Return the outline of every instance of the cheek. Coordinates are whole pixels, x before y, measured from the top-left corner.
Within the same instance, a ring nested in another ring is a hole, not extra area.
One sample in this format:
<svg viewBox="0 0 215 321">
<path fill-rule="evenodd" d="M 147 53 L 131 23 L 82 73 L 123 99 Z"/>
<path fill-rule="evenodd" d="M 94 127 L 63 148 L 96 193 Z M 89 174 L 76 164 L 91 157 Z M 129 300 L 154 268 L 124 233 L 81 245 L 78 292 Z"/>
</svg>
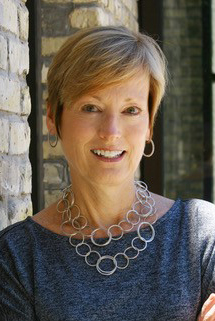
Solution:
<svg viewBox="0 0 215 321">
<path fill-rule="evenodd" d="M 74 159 L 77 157 L 80 157 L 80 153 L 83 154 L 83 152 L 89 149 L 89 142 L 94 138 L 95 134 L 95 129 L 93 125 L 88 122 L 73 118 L 72 120 L 67 119 L 63 124 L 62 129 L 62 138 L 61 142 L 63 151 L 65 156 L 66 156 L 67 160 L 71 158 Z"/>
<path fill-rule="evenodd" d="M 135 137 L 138 141 L 142 141 L 145 142 L 147 134 L 148 134 L 149 127 L 149 123 L 148 120 L 144 121 L 141 120 L 135 124 L 130 128 L 130 132 L 134 138 Z"/>
<path fill-rule="evenodd" d="M 73 138 L 74 140 L 78 140 L 88 136 L 90 132 L 92 132 L 93 125 L 88 122 L 87 122 L 80 117 L 74 117 L 76 116 L 70 117 L 66 117 L 66 114 L 62 120 L 61 133 L 62 131 L 62 138 L 63 140 L 67 140 Z"/>
<path fill-rule="evenodd" d="M 145 122 L 141 121 L 137 123 L 135 123 L 137 124 L 131 127 L 129 132 L 130 132 L 129 136 L 128 136 L 130 141 L 133 146 L 133 149 L 137 155 L 142 155 L 143 152 L 145 147 L 145 143 L 148 138 L 148 131 L 149 127 L 148 126 L 148 122 Z"/>
</svg>

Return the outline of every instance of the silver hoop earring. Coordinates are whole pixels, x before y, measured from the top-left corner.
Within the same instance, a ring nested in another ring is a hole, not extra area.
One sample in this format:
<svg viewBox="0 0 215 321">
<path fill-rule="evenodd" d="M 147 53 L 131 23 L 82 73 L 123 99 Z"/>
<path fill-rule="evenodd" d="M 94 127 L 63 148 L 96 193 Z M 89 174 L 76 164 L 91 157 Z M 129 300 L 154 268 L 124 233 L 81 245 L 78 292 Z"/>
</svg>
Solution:
<svg viewBox="0 0 215 321">
<path fill-rule="evenodd" d="M 53 148 L 55 148 L 57 146 L 58 140 L 58 135 L 52 135 L 53 138 L 54 136 L 54 141 L 52 138 L 51 140 L 51 135 L 49 131 L 48 133 L 48 139 L 49 145 Z"/>
<path fill-rule="evenodd" d="M 150 140 L 149 143 L 151 143 L 152 146 L 152 150 L 150 154 L 145 154 L 143 151 L 143 156 L 147 157 L 151 157 L 154 153 L 155 149 L 155 146 L 153 140 Z"/>
</svg>

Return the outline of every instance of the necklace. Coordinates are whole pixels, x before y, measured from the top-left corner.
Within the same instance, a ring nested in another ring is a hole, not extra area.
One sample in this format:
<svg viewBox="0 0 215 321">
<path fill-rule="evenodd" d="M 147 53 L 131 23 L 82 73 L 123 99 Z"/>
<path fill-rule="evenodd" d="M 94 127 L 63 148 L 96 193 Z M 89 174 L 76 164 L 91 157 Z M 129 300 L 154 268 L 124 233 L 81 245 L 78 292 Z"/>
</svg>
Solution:
<svg viewBox="0 0 215 321">
<path fill-rule="evenodd" d="M 71 185 L 65 188 L 63 191 L 62 199 L 57 203 L 57 211 L 62 214 L 62 223 L 60 227 L 63 234 L 69 236 L 69 242 L 79 256 L 84 257 L 86 263 L 90 266 L 96 267 L 97 271 L 103 275 L 111 275 L 118 269 L 123 270 L 129 265 L 129 261 L 138 257 L 139 253 L 147 248 L 147 244 L 154 240 L 155 232 L 153 225 L 157 218 L 151 223 L 146 220 L 156 214 L 155 203 L 145 183 L 140 181 L 135 181 L 135 194 L 136 200 L 133 204 L 131 209 L 125 214 L 124 219 L 117 224 L 112 225 L 107 228 L 95 228 L 89 225 L 86 217 L 82 215 L 79 207 L 75 202 L 74 193 L 72 192 Z M 120 240 L 124 234 L 132 230 L 137 225 L 136 233 L 138 234 L 131 240 L 131 245 L 124 250 L 124 252 L 120 252 L 114 255 L 101 255 L 98 250 L 93 250 L 93 247 L 100 248 L 107 246 L 112 240 L 115 241 Z M 107 238 L 102 238 L 104 243 L 101 243 L 101 239 L 96 239 L 95 234 L 100 230 L 105 230 L 107 234 Z M 112 231 L 113 227 L 119 229 L 121 235 L 114 236 Z M 72 208 L 77 211 L 77 215 L 72 218 L 71 211 Z M 112 266 L 104 269 L 102 266 L 105 262 Z M 87 233 L 85 232 L 90 229 L 92 233 Z M 73 238 L 79 234 L 80 238 Z M 71 201 L 68 200 L 68 196 L 70 196 Z M 123 226 L 125 225 L 130 227 L 125 228 Z M 71 233 L 67 231 L 71 229 Z M 88 239 L 91 242 L 87 242 Z"/>
</svg>

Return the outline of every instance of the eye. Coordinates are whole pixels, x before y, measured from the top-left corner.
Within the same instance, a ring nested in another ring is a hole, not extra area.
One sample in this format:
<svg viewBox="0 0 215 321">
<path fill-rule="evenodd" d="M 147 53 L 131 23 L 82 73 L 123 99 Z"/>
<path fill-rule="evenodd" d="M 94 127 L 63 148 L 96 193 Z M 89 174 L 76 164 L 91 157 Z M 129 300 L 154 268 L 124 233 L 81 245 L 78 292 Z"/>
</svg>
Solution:
<svg viewBox="0 0 215 321">
<path fill-rule="evenodd" d="M 84 105 L 82 108 L 83 111 L 86 112 L 98 112 L 99 110 L 96 106 L 91 104 L 86 104 L 88 105 Z"/>
<path fill-rule="evenodd" d="M 131 106 L 127 108 L 124 113 L 128 114 L 137 115 L 142 111 L 137 107 L 135 106 Z"/>
</svg>

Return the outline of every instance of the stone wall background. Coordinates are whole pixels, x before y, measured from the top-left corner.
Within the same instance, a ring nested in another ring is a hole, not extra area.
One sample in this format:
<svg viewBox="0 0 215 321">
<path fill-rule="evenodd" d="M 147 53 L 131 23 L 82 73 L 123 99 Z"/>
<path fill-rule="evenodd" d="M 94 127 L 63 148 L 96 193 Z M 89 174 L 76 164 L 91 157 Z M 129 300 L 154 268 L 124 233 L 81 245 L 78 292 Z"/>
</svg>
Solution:
<svg viewBox="0 0 215 321">
<path fill-rule="evenodd" d="M 30 130 L 27 119 L 31 109 L 29 91 L 26 81 L 26 75 L 29 69 L 28 30 L 28 12 L 25 5 L 26 0 L 0 0 L 0 230 L 8 225 L 20 220 L 31 214 L 32 208 L 30 195 L 31 191 L 31 167 L 28 156 L 30 137 Z"/>
<path fill-rule="evenodd" d="M 212 0 L 212 72 L 214 76 L 215 74 L 215 0 Z M 215 160 L 215 76 L 214 79 L 212 89 L 212 98 L 213 108 L 212 106 L 213 114 L 213 160 Z M 215 163 L 213 166 L 213 200 L 215 203 Z"/>
<path fill-rule="evenodd" d="M 59 144 L 54 149 L 49 146 L 47 133 L 46 120 L 46 106 L 45 101 L 47 97 L 46 82 L 46 77 L 49 65 L 53 56 L 59 48 L 65 41 L 69 35 L 82 28 L 100 25 L 124 25 L 133 30 L 138 30 L 138 24 L 137 20 L 138 16 L 137 5 L 137 0 L 79 0 L 43 0 L 41 4 L 42 8 L 42 70 L 43 108 L 43 145 L 44 167 L 44 190 L 45 206 L 55 201 L 60 193 L 60 190 L 69 184 L 69 175 L 66 162 L 63 156 Z"/>
<path fill-rule="evenodd" d="M 164 183 L 165 195 L 174 199 L 179 196 L 183 198 L 188 198 L 192 197 L 203 198 L 203 152 L 204 148 L 203 143 L 203 86 L 202 45 L 202 0 L 180 0 L 176 1 L 168 0 L 163 0 L 163 20 L 164 26 L 163 30 L 164 48 L 168 63 L 171 77 L 168 91 L 165 99 L 163 108 L 164 152 Z"/>
</svg>

